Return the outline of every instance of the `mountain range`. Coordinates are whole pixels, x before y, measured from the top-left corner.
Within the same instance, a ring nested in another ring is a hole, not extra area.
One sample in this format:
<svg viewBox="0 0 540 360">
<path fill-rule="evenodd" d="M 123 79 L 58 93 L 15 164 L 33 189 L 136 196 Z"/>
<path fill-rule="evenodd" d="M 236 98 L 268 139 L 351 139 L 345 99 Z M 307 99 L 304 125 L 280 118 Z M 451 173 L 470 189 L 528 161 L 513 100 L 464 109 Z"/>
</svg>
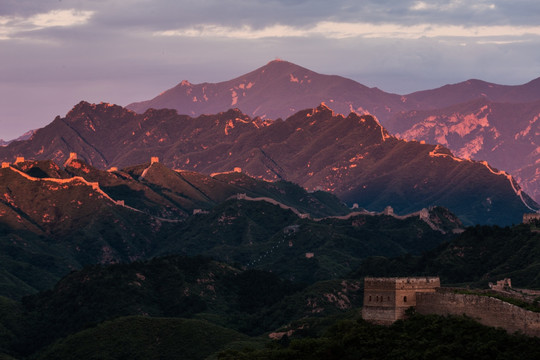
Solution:
<svg viewBox="0 0 540 360">
<path fill-rule="evenodd" d="M 407 216 L 388 215 L 359 211 L 353 213 L 335 196 L 321 191 L 309 192 L 295 184 L 284 181 L 268 182 L 252 178 L 238 172 L 215 174 L 211 176 L 185 171 L 173 171 L 157 161 L 109 171 L 97 169 L 73 157 L 62 167 L 49 160 L 19 162 L 0 169 L 0 295 L 14 298 L 48 288 L 70 271 L 91 264 L 126 263 L 168 254 L 203 255 L 252 269 L 269 270 L 286 278 L 309 283 L 341 276 L 352 270 L 367 256 L 418 253 L 452 237 L 463 226 L 455 216 L 443 208 L 432 208 Z"/>
<path fill-rule="evenodd" d="M 390 276 L 439 275 L 444 282 L 479 285 L 511 276 L 515 285 L 538 287 L 538 221 L 514 226 L 465 226 L 480 223 L 505 225 L 521 221 L 522 214 L 539 208 L 508 173 L 469 157 L 495 154 L 509 165 L 525 153 L 528 166 L 518 172 L 521 181 L 537 171 L 535 155 L 528 150 L 537 140 L 535 82 L 512 88 L 475 81 L 441 88 L 428 109 L 419 105 L 434 96 L 431 91 L 405 97 L 367 88 L 347 79 L 293 71 L 297 65 L 274 61 L 231 90 L 221 82 L 219 92 L 184 82 L 178 86 L 192 103 L 217 101 L 214 113 L 182 116 L 174 109 L 130 110 L 116 105 L 79 103 L 68 113 L 26 137 L 0 147 L 0 359 L 128 358 L 133 359 L 185 359 L 346 358 L 425 357 L 427 348 L 433 357 L 538 357 L 538 339 L 507 335 L 503 330 L 482 328 L 471 319 L 415 315 L 390 327 L 372 326 L 358 317 L 362 299 L 362 276 Z M 313 101 L 312 82 L 323 96 L 328 84 L 338 96 L 343 83 L 349 87 L 349 95 L 360 90 L 369 101 L 343 116 L 330 108 L 348 104 L 335 98 L 299 109 L 294 106 Z M 291 113 L 280 119 L 221 106 L 218 100 L 227 92 L 233 106 L 249 99 L 251 90 L 258 91 L 259 105 L 269 106 L 278 94 Z M 394 136 L 369 112 L 380 112 L 379 118 L 393 127 Z M 431 145 L 412 139 L 420 136 L 438 143 Z M 519 112 L 507 99 L 521 100 Z M 506 120 L 514 116 L 519 132 Z M 290 83 L 304 91 L 290 91 Z M 482 90 L 481 98 L 469 98 Z M 303 95 L 305 103 L 293 99 Z"/>
<path fill-rule="evenodd" d="M 389 205 L 399 214 L 411 213 L 435 205 L 447 207 L 466 224 L 485 223 L 509 224 L 520 222 L 523 213 L 537 209 L 538 205 L 524 193 L 509 175 L 492 168 L 486 163 L 464 160 L 454 156 L 447 148 L 399 139 L 390 135 L 373 116 L 351 113 L 346 117 L 335 113 L 324 104 L 312 109 L 303 110 L 285 120 L 270 121 L 250 117 L 235 109 L 213 115 L 202 115 L 196 118 L 178 114 L 175 110 L 150 110 L 140 114 L 112 104 L 91 104 L 81 101 L 64 118 L 58 117 L 49 125 L 37 131 L 29 140 L 14 142 L 0 149 L 0 157 L 5 161 L 20 156 L 32 159 L 51 159 L 61 165 L 73 151 L 88 164 L 98 168 L 125 167 L 146 161 L 151 157 L 158 157 L 163 164 L 172 168 L 209 174 L 237 170 L 266 181 L 285 180 L 298 184 L 309 191 L 322 190 L 333 193 L 350 206 L 357 206 L 374 211 L 382 211 Z"/>
<path fill-rule="evenodd" d="M 277 60 L 249 73 L 228 81 L 217 83 L 192 84 L 186 80 L 150 100 L 130 104 L 126 107 L 141 114 L 148 109 L 176 109 L 179 113 L 194 116 L 217 113 L 233 108 L 238 108 L 247 115 L 264 119 L 287 118 L 302 109 L 315 107 L 323 101 L 336 112 L 346 115 L 352 112 L 375 115 L 384 127 L 392 134 L 398 134 L 405 139 L 423 141 L 447 147 L 458 156 L 488 163 L 515 176 L 521 187 L 536 200 L 540 202 L 540 125 L 540 77 L 525 84 L 514 86 L 499 85 L 474 79 L 433 89 L 402 95 L 388 93 L 376 88 L 370 88 L 347 78 L 319 74 L 289 62 Z"/>
</svg>

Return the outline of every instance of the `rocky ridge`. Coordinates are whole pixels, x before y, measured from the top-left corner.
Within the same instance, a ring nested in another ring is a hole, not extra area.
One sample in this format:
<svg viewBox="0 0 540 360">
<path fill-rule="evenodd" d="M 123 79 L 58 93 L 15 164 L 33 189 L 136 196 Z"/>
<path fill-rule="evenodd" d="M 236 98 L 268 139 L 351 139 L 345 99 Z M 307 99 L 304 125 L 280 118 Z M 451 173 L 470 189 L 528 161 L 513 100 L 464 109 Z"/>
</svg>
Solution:
<svg viewBox="0 0 540 360">
<path fill-rule="evenodd" d="M 63 163 L 71 152 L 77 152 L 87 163 L 99 168 L 120 167 L 143 162 L 153 156 L 159 157 L 162 163 L 175 169 L 209 174 L 232 171 L 237 167 L 250 176 L 270 181 L 284 180 L 299 184 L 309 191 L 322 190 L 333 193 L 351 206 L 356 205 L 372 211 L 380 211 L 390 205 L 400 215 L 436 205 L 447 207 L 467 224 L 480 223 L 506 224 L 520 222 L 523 213 L 536 210 L 538 206 L 520 188 L 511 176 L 486 164 L 456 157 L 446 148 L 413 141 L 401 140 L 389 134 L 373 116 L 351 113 L 346 117 L 336 113 L 324 104 L 312 109 L 300 111 L 286 120 L 264 121 L 259 118 L 253 119 L 236 109 L 214 115 L 202 115 L 196 118 L 178 114 L 173 110 L 149 110 L 142 115 L 111 104 L 90 104 L 81 102 L 63 118 L 57 118 L 48 126 L 40 130 L 28 141 L 14 143 L 0 149 L 0 157 L 7 159 L 22 155 L 32 158 L 52 158 L 55 162 Z"/>
</svg>

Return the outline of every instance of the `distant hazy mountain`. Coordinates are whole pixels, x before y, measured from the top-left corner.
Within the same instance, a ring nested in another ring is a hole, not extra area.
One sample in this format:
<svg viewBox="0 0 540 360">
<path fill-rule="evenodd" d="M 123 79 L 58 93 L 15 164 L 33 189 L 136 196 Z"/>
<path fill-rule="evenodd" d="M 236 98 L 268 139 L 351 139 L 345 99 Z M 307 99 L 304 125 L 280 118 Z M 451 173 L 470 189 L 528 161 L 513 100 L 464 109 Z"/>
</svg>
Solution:
<svg viewBox="0 0 540 360">
<path fill-rule="evenodd" d="M 474 99 L 485 98 L 493 102 L 508 103 L 519 103 L 532 102 L 540 99 L 540 77 L 525 84 L 512 86 L 495 84 L 479 80 L 473 79 L 458 83 L 446 85 L 435 89 L 420 91 L 406 95 L 406 101 L 416 104 L 424 108 L 443 108 L 455 104 L 464 103 Z"/>
<path fill-rule="evenodd" d="M 236 108 L 252 117 L 258 116 L 264 119 L 286 118 L 300 110 L 314 107 L 324 101 L 335 111 L 345 115 L 353 111 L 360 114 L 367 113 L 375 115 L 390 132 L 404 131 L 399 117 L 395 118 L 401 111 L 436 109 L 467 102 L 480 98 L 485 98 L 493 102 L 510 103 L 532 102 L 540 99 L 540 77 L 523 85 L 511 86 L 494 84 L 474 79 L 455 84 L 446 85 L 439 88 L 402 95 L 388 93 L 376 88 L 370 88 L 350 79 L 333 75 L 322 75 L 287 61 L 275 60 L 251 72 L 228 81 L 217 83 L 191 84 L 188 80 L 184 80 L 176 86 L 163 92 L 151 100 L 137 102 L 127 105 L 128 109 L 141 113 L 150 108 L 159 109 L 175 109 L 181 114 L 196 116 L 203 114 L 212 114 Z"/>
<path fill-rule="evenodd" d="M 323 101 L 338 113 L 347 114 L 353 111 L 373 114 L 382 120 L 388 114 L 410 109 L 409 105 L 403 103 L 401 96 L 387 93 L 376 88 L 369 88 L 355 81 L 338 76 L 322 75 L 286 61 L 275 60 L 262 67 L 240 77 L 225 82 L 215 83 L 191 84 L 186 79 L 175 87 L 164 92 L 153 99 L 128 105 L 128 109 L 141 113 L 150 108 L 159 109 L 175 109 L 181 114 L 196 116 L 203 114 L 213 114 L 233 108 L 237 108 L 251 117 L 260 117 L 264 119 L 286 118 L 301 110 L 315 107 Z"/>
<path fill-rule="evenodd" d="M 287 118 L 301 109 L 314 107 L 323 101 L 336 112 L 346 115 L 353 111 L 362 114 L 367 113 L 375 115 L 391 134 L 398 133 L 405 138 L 441 144 L 458 155 L 476 160 L 485 160 L 495 167 L 510 172 L 527 192 L 540 202 L 540 163 L 538 114 L 540 116 L 540 77 L 524 85 L 510 86 L 494 84 L 478 80 L 471 80 L 406 95 L 389 94 L 376 88 L 369 88 L 355 81 L 337 76 L 322 75 L 285 61 L 273 61 L 259 69 L 229 81 L 217 83 L 191 84 L 185 80 L 151 100 L 130 104 L 128 108 L 140 113 L 150 108 L 160 109 L 164 108 L 175 109 L 180 113 L 194 116 L 217 113 L 235 107 L 252 117 L 259 116 L 264 119 Z M 471 117 L 478 116 L 484 121 L 476 125 L 471 124 Z"/>
<path fill-rule="evenodd" d="M 21 141 L 29 139 L 35 132 L 35 130 L 31 130 L 24 133 L 24 134 L 15 139 L 6 141 L 2 139 L 0 139 L 0 146 L 5 146 L 14 141 Z"/>
<path fill-rule="evenodd" d="M 482 223 L 506 224 L 520 222 L 522 214 L 538 206 L 524 193 L 510 176 L 483 163 L 465 160 L 455 157 L 444 147 L 400 140 L 392 136 L 371 116 L 362 116 L 352 113 L 346 117 L 336 114 L 325 105 L 299 112 L 285 121 L 264 121 L 259 118 L 253 119 L 236 109 L 214 115 L 203 115 L 196 118 L 178 114 L 173 110 L 150 110 L 140 115 L 121 107 L 107 104 L 94 105 L 82 102 L 70 111 L 65 118 L 58 117 L 46 127 L 37 131 L 31 140 L 14 143 L 0 149 L 0 158 L 8 161 L 22 155 L 28 158 L 50 158 L 62 164 L 72 150 L 90 164 L 102 169 L 112 166 L 123 167 L 146 161 L 152 156 L 158 156 L 165 165 L 178 169 L 197 171 L 206 174 L 233 170 L 237 167 L 249 175 L 268 180 L 281 179 L 294 182 L 310 190 L 321 189 L 333 193 L 350 205 L 356 204 L 370 210 L 382 211 L 386 206 L 392 206 L 397 213 L 409 213 L 434 205 L 446 206 L 467 224 Z"/>
</svg>

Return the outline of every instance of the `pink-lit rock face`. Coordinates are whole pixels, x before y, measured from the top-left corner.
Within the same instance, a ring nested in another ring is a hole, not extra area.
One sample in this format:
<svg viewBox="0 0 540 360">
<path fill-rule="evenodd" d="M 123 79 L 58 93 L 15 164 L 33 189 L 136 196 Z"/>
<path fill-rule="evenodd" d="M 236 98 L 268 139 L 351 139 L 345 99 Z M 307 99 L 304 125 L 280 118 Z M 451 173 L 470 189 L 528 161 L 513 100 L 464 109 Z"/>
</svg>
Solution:
<svg viewBox="0 0 540 360">
<path fill-rule="evenodd" d="M 438 110 L 411 112 L 401 116 L 401 120 L 414 125 L 397 135 L 401 138 L 423 140 L 429 143 L 437 143 L 450 148 L 455 155 L 462 158 L 488 162 L 492 166 L 513 175 L 523 190 L 534 198 L 540 201 L 540 182 L 536 174 L 540 167 L 540 153 L 538 149 L 540 145 L 540 102 L 536 102 L 520 104 L 510 103 L 495 103 L 486 99 L 482 99 Z"/>
<path fill-rule="evenodd" d="M 437 143 L 449 147 L 454 150 L 457 156 L 467 158 L 471 158 L 483 148 L 484 130 L 490 126 L 487 115 L 491 113 L 491 111 L 486 104 L 475 113 L 469 114 L 452 113 L 450 116 L 434 116 L 432 115 L 417 123 L 410 129 L 397 135 L 400 137 L 408 140 L 421 139 L 431 143 Z M 494 134 L 498 133 L 494 127 Z"/>
<path fill-rule="evenodd" d="M 149 110 L 141 115 L 120 107 L 103 104 L 97 105 L 80 102 L 64 119 L 58 118 L 49 126 L 40 130 L 29 141 L 0 148 L 0 157 L 9 160 L 21 154 L 35 156 L 37 150 L 45 149 L 38 157 L 50 157 L 62 164 L 75 147 L 78 155 L 88 163 L 104 169 L 148 162 L 150 156 L 157 156 L 164 166 L 210 174 L 230 171 L 239 166 L 244 173 L 256 178 L 271 181 L 283 179 L 299 184 L 310 191 L 323 190 L 331 192 L 350 204 L 356 203 L 367 209 L 380 211 L 390 204 L 398 214 L 414 212 L 433 205 L 444 205 L 457 214 L 470 218 L 469 223 L 490 221 L 518 222 L 524 212 L 535 206 L 519 193 L 505 175 L 492 172 L 480 163 L 464 159 L 444 147 L 431 145 L 422 142 L 401 140 L 390 135 L 374 116 L 351 113 L 345 116 L 336 112 L 324 103 L 314 108 L 303 110 L 285 120 L 267 121 L 250 117 L 236 108 L 213 115 L 203 115 L 196 118 L 178 114 L 173 110 Z M 468 141 L 463 148 L 463 155 L 479 154 L 490 144 L 491 138 L 485 132 L 471 137 L 492 122 L 490 118 L 484 119 L 490 108 L 483 105 L 471 116 L 452 116 L 453 121 L 463 120 L 463 124 L 453 123 L 456 131 L 447 136 L 448 142 L 470 130 L 464 138 Z M 471 201 L 483 204 L 476 208 L 484 215 L 469 214 Z M 72 135 L 69 144 L 62 135 L 66 132 Z M 95 127 L 95 131 L 86 126 L 90 118 Z M 137 176 L 146 177 L 146 170 Z M 498 126 L 500 135 L 505 130 Z M 459 201 L 467 197 L 466 204 Z M 509 211 L 516 212 L 509 217 Z"/>
</svg>

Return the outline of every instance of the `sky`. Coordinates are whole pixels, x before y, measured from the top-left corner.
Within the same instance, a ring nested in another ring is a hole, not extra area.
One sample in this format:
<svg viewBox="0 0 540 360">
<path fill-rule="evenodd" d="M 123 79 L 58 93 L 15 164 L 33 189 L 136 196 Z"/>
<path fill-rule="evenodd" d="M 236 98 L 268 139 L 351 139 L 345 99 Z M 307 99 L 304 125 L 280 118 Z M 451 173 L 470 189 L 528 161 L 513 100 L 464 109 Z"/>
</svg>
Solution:
<svg viewBox="0 0 540 360">
<path fill-rule="evenodd" d="M 474 78 L 500 84 L 512 85 L 523 84 L 540 76 L 540 0 L 444 0 L 428 1 L 406 0 L 196 0 L 0 0 L 0 139 L 12 139 L 29 130 L 45 126 L 58 115 L 63 116 L 79 101 L 104 102 L 126 105 L 132 102 L 150 99 L 185 79 L 193 83 L 225 81 L 254 70 L 277 58 L 286 60 L 320 73 L 340 75 L 388 92 L 405 94 Z"/>
</svg>

